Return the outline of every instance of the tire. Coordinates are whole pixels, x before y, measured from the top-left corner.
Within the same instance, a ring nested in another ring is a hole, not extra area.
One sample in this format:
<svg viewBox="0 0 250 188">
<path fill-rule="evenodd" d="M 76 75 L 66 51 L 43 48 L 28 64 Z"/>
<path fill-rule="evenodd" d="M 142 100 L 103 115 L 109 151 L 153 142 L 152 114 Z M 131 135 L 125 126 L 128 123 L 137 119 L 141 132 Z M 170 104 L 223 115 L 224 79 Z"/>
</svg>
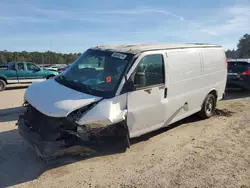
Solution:
<svg viewBox="0 0 250 188">
<path fill-rule="evenodd" d="M 208 94 L 208 95 L 205 100 L 202 107 L 201 111 L 199 112 L 199 116 L 204 119 L 209 119 L 207 118 L 213 117 L 211 116 L 215 113 L 214 112 L 216 105 L 216 96 L 213 94 Z"/>
<path fill-rule="evenodd" d="M 110 129 L 111 133 L 112 136 L 108 136 L 108 140 L 113 144 L 115 139 L 115 143 L 118 144 L 120 149 L 125 151 L 128 148 L 130 148 L 130 142 L 128 129 L 126 125 L 122 123 L 119 123 L 115 125 Z"/>
<path fill-rule="evenodd" d="M 130 141 L 128 129 L 126 125 L 123 125 L 123 128 L 120 128 L 120 131 L 119 129 L 117 135 L 120 141 L 121 141 L 120 143 L 121 147 L 125 149 L 126 150 L 128 148 L 130 148 Z"/>
<path fill-rule="evenodd" d="M 5 90 L 6 86 L 6 82 L 4 80 L 0 79 L 0 91 L 1 91 Z"/>
</svg>

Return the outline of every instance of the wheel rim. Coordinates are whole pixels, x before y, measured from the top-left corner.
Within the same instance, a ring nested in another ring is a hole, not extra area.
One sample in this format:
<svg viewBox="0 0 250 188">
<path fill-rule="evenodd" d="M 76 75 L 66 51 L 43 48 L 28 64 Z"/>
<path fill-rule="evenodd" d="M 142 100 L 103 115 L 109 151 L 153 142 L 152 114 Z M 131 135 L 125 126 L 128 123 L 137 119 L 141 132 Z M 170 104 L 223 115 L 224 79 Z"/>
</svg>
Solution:
<svg viewBox="0 0 250 188">
<path fill-rule="evenodd" d="M 212 98 L 209 98 L 206 103 L 206 112 L 209 116 L 213 111 L 214 107 L 214 102 Z"/>
</svg>

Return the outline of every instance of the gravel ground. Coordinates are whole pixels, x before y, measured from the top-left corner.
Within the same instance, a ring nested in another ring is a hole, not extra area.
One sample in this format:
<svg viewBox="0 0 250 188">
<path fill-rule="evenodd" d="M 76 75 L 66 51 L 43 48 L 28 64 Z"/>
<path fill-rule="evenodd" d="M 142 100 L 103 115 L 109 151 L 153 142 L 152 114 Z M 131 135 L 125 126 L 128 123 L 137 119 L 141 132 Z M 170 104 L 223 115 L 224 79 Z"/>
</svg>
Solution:
<svg viewBox="0 0 250 188">
<path fill-rule="evenodd" d="M 108 151 L 99 152 L 99 155 L 78 157 L 74 156 L 63 157 L 46 163 L 40 160 L 32 150 L 31 151 L 18 134 L 15 124 L 20 111 L 25 88 L 15 88 L 0 93 L 0 187 L 88 187 L 188 187 L 186 188 L 215 187 L 250 188 L 250 93 L 238 91 L 230 92 L 225 100 L 219 102 L 218 107 L 221 111 L 217 111 L 217 115 L 210 119 L 201 121 L 198 117 L 193 116 L 182 121 L 172 126 L 144 136 L 138 139 L 133 139 L 131 148 L 125 152 L 121 152 L 116 146 L 110 146 Z M 10 108 L 15 111 L 8 111 Z M 232 112 L 231 115 L 227 110 Z"/>
<path fill-rule="evenodd" d="M 29 85 L 25 84 L 20 85 L 14 84 L 12 85 L 7 87 L 7 89 L 1 92 L 0 93 L 0 110 L 14 109 L 22 105 L 23 101 L 23 99 L 24 93 L 26 89 Z"/>
</svg>

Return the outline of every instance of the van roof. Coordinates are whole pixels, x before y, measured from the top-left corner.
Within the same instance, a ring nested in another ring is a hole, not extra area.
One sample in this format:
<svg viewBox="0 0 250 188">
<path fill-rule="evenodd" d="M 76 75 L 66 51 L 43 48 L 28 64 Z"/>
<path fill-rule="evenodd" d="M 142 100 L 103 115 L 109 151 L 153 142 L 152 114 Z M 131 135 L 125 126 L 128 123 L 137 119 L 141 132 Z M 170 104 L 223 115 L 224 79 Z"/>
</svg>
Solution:
<svg viewBox="0 0 250 188">
<path fill-rule="evenodd" d="M 127 53 L 136 54 L 142 52 L 149 51 L 173 49 L 193 48 L 201 48 L 218 47 L 222 47 L 218 45 L 196 43 L 176 44 L 166 43 L 167 44 L 161 43 L 155 44 L 140 44 L 122 45 L 115 45 L 97 46 L 90 49 L 97 49 L 109 51 L 114 51 L 123 53 Z"/>
</svg>

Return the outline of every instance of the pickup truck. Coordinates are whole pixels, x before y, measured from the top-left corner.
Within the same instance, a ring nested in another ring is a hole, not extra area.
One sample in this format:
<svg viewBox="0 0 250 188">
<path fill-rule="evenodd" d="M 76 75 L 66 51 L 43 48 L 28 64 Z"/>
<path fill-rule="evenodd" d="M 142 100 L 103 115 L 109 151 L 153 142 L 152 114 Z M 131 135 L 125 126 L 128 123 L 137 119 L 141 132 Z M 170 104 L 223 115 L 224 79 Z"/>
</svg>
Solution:
<svg viewBox="0 0 250 188">
<path fill-rule="evenodd" d="M 33 63 L 27 62 L 9 62 L 7 66 L 3 67 L 2 65 L 0 68 L 0 91 L 6 90 L 5 89 L 7 84 L 20 83 L 26 83 L 39 82 L 48 79 L 52 78 L 58 74 L 56 71 L 46 70 L 45 70 L 41 68 L 37 65 Z"/>
</svg>

